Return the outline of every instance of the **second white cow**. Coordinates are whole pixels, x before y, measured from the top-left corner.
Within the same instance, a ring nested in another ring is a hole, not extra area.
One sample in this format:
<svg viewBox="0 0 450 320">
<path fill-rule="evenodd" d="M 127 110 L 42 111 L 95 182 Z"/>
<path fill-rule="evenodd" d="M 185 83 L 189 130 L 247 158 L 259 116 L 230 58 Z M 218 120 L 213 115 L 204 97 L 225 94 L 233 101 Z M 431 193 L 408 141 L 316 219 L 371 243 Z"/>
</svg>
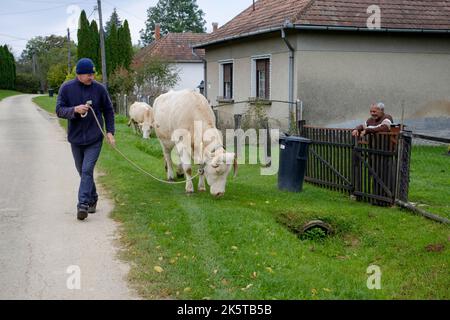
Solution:
<svg viewBox="0 0 450 320">
<path fill-rule="evenodd" d="M 226 152 L 223 146 L 222 134 L 215 126 L 215 116 L 205 97 L 197 92 L 186 90 L 181 91 L 171 91 L 158 97 L 154 103 L 154 123 L 155 131 L 163 149 L 166 166 L 168 181 L 174 180 L 173 162 L 171 156 L 174 146 L 181 161 L 177 171 L 178 176 L 186 175 L 186 190 L 188 194 L 194 192 L 192 166 L 191 159 L 197 160 L 200 168 L 198 188 L 199 192 L 206 191 L 205 180 L 210 186 L 210 193 L 216 197 L 224 196 L 227 178 L 233 165 L 236 175 L 237 165 L 235 154 Z"/>
<path fill-rule="evenodd" d="M 142 102 L 134 102 L 130 107 L 129 113 L 130 119 L 128 126 L 134 125 L 135 131 L 141 131 L 144 139 L 148 139 L 151 133 L 153 126 L 153 110 L 151 106 L 146 103 Z"/>
</svg>

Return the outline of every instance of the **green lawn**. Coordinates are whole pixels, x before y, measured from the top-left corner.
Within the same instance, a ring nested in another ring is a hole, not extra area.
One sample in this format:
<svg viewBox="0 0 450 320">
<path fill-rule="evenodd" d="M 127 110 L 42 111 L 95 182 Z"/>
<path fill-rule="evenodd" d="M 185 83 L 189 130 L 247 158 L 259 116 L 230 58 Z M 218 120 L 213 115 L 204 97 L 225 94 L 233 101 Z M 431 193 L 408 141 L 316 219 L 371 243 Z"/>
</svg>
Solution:
<svg viewBox="0 0 450 320">
<path fill-rule="evenodd" d="M 21 94 L 20 92 L 8 90 L 0 90 L 0 101 L 7 97 Z"/>
<path fill-rule="evenodd" d="M 98 164 L 104 174 L 99 178 L 116 204 L 112 217 L 122 223 L 123 258 L 131 262 L 130 281 L 144 298 L 207 299 L 450 299 L 449 251 L 450 231 L 449 227 L 395 208 L 382 208 L 352 201 L 345 195 L 306 184 L 302 193 L 296 194 L 277 191 L 277 176 L 260 176 L 258 166 L 240 166 L 237 179 L 229 178 L 225 198 L 215 200 L 207 193 L 185 196 L 184 185 L 168 185 L 153 181 L 136 171 L 106 144 Z M 414 148 L 411 178 L 411 201 L 429 205 L 429 211 L 448 216 L 449 205 L 450 157 L 442 156 L 446 148 L 422 148 Z M 132 133 L 124 117 L 117 117 L 117 131 L 116 136 L 118 148 L 143 167 L 161 178 L 165 177 L 161 149 L 156 139 L 145 141 Z M 337 230 L 333 236 L 324 240 L 302 240 L 290 230 L 316 217 L 328 222 Z M 365 272 L 370 265 L 378 265 L 382 271 L 381 290 L 369 290 L 366 284 L 369 275 Z"/>
</svg>

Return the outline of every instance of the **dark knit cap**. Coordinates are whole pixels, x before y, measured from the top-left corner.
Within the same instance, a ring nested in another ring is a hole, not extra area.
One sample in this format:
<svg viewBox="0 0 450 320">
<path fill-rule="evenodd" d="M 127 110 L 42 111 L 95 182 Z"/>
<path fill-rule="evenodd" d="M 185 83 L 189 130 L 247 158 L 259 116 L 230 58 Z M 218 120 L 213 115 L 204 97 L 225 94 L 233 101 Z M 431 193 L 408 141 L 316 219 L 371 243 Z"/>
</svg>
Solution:
<svg viewBox="0 0 450 320">
<path fill-rule="evenodd" d="M 87 74 L 93 74 L 95 73 L 94 64 L 92 60 L 88 58 L 83 58 L 79 60 L 76 67 L 76 72 L 78 75 Z"/>
</svg>

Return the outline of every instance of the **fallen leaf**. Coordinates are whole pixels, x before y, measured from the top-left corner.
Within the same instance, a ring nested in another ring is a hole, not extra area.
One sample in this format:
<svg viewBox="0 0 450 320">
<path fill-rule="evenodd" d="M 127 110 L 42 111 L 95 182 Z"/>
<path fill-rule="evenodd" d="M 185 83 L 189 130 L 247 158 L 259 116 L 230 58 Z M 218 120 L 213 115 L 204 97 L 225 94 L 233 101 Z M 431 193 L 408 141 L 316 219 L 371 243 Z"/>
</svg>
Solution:
<svg viewBox="0 0 450 320">
<path fill-rule="evenodd" d="M 253 272 L 251 276 L 254 280 L 255 279 L 257 278 L 257 272 Z"/>
<path fill-rule="evenodd" d="M 175 259 L 170 259 L 169 263 L 171 264 L 175 264 L 177 260 Z"/>
<path fill-rule="evenodd" d="M 327 292 L 331 292 L 332 290 L 328 288 L 323 288 L 323 291 Z"/>
<path fill-rule="evenodd" d="M 238 247 L 234 246 L 232 246 L 231 249 L 234 250 L 238 250 Z"/>
<path fill-rule="evenodd" d="M 218 272 L 218 270 L 216 269 L 212 272 L 215 274 L 219 273 Z"/>
<path fill-rule="evenodd" d="M 223 285 L 227 286 L 229 283 L 226 279 L 222 279 L 222 281 L 221 281 Z"/>
<path fill-rule="evenodd" d="M 184 292 L 189 292 L 193 290 L 190 288 L 190 287 L 186 287 L 184 290 Z"/>
<path fill-rule="evenodd" d="M 318 292 L 317 289 L 313 288 L 312 290 L 311 288 L 311 293 L 313 296 L 317 295 Z"/>
<path fill-rule="evenodd" d="M 163 261 L 163 257 L 159 257 L 158 259 L 159 261 Z"/>
<path fill-rule="evenodd" d="M 425 247 L 426 251 L 431 252 L 440 252 L 444 250 L 445 246 L 442 244 L 429 244 L 426 248 Z"/>
<path fill-rule="evenodd" d="M 273 273 L 273 269 L 270 267 L 266 267 L 266 269 L 269 273 Z"/>
<path fill-rule="evenodd" d="M 245 288 L 241 288 L 242 291 L 246 291 L 247 290 L 253 286 L 253 284 L 251 284 L 247 285 Z"/>
<path fill-rule="evenodd" d="M 164 271 L 163 268 L 162 268 L 159 266 L 155 266 L 154 269 L 156 272 L 161 273 Z"/>
</svg>

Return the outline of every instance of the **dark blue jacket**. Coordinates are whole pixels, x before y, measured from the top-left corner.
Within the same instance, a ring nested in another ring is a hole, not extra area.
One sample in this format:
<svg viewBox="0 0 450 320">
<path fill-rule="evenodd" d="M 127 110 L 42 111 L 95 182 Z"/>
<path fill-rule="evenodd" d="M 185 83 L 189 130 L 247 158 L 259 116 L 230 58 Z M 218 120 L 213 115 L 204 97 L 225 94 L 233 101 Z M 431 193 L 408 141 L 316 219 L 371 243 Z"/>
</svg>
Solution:
<svg viewBox="0 0 450 320">
<path fill-rule="evenodd" d="M 56 113 L 59 118 L 68 119 L 68 141 L 73 144 L 80 145 L 88 145 L 98 141 L 103 137 L 99 128 L 91 111 L 89 111 L 87 118 L 82 118 L 79 114 L 74 112 L 75 106 L 84 105 L 87 101 L 92 100 L 92 106 L 102 127 L 104 120 L 106 125 L 106 132 L 115 134 L 114 117 L 114 112 L 109 95 L 105 87 L 101 84 L 95 81 L 89 86 L 83 84 L 77 78 L 63 84 L 59 91 L 56 108 Z"/>
</svg>

